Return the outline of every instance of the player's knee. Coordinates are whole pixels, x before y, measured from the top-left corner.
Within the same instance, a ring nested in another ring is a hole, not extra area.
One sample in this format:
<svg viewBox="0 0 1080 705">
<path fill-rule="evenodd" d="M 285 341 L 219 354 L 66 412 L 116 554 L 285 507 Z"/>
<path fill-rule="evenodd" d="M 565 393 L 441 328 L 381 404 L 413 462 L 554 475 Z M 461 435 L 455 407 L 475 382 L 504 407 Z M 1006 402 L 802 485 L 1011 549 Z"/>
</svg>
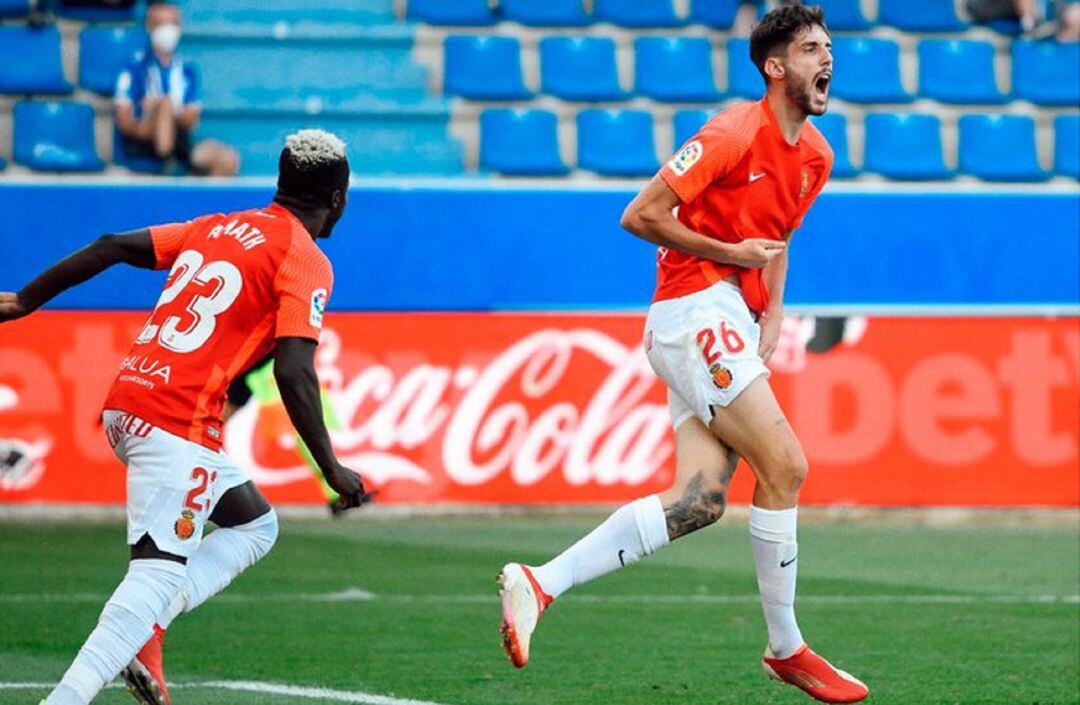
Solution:
<svg viewBox="0 0 1080 705">
<path fill-rule="evenodd" d="M 779 496 L 787 496 L 796 495 L 804 482 L 808 472 L 808 463 L 800 447 L 796 445 L 778 450 L 763 466 L 759 471 L 758 482 L 763 483 Z"/>
<path fill-rule="evenodd" d="M 279 522 L 275 511 L 271 509 L 256 519 L 243 525 L 234 528 L 242 531 L 249 541 L 253 555 L 253 563 L 268 554 L 275 544 L 279 533 Z"/>
</svg>

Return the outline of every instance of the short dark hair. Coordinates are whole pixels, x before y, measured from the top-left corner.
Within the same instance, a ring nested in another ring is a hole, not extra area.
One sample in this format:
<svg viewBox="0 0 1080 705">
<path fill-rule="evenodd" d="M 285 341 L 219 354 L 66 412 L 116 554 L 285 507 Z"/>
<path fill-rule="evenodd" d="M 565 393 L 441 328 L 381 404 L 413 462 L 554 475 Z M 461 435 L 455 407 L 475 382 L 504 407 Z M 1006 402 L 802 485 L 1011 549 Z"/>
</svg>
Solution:
<svg viewBox="0 0 1080 705">
<path fill-rule="evenodd" d="M 318 202 L 324 201 L 336 190 L 347 190 L 350 172 L 344 144 L 336 135 L 320 130 L 302 130 L 287 137 L 286 144 L 279 157 L 278 190 L 293 197 Z"/>
<path fill-rule="evenodd" d="M 768 79 L 764 68 L 767 59 L 779 50 L 786 49 L 801 31 L 816 25 L 822 27 L 828 34 L 828 29 L 825 23 L 823 7 L 817 6 L 809 7 L 799 4 L 778 7 L 770 12 L 754 27 L 750 39 L 750 56 L 768 85 Z"/>
</svg>

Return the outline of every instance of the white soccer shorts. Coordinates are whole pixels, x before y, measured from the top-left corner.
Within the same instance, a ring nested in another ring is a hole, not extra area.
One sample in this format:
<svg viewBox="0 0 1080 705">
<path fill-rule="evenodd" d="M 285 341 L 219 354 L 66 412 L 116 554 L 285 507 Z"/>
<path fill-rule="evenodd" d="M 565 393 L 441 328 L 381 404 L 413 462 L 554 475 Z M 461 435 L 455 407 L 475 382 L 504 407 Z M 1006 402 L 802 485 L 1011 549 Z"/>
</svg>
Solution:
<svg viewBox="0 0 1080 705">
<path fill-rule="evenodd" d="M 758 354 L 760 328 L 746 304 L 738 287 L 724 280 L 704 290 L 679 298 L 655 302 L 650 307 L 645 329 L 645 345 L 650 365 L 668 387 L 671 422 L 676 429 L 693 415 L 709 426 L 712 420 L 712 405 L 727 406 L 758 376 L 769 376 L 769 371 Z"/>
<path fill-rule="evenodd" d="M 250 477 L 224 452 L 212 450 L 167 432 L 127 412 L 106 409 L 103 414 L 105 432 L 116 456 L 127 468 L 127 521 L 129 545 L 133 545 L 145 534 L 149 534 L 159 549 L 168 553 L 189 558 L 199 546 L 206 522 L 221 496 L 230 489 L 249 481 Z"/>
</svg>

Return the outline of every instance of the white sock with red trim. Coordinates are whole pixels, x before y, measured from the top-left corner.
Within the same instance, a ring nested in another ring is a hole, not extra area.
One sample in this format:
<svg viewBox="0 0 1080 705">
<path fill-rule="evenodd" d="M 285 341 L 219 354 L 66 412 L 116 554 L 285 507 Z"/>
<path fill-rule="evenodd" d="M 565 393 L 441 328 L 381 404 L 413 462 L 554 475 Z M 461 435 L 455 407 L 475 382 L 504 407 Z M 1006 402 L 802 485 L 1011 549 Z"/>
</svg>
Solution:
<svg viewBox="0 0 1080 705">
<path fill-rule="evenodd" d="M 108 601 L 102 612 L 98 623 L 55 690 L 44 702 L 48 705 L 64 705 L 88 703 L 129 664 L 131 660 L 151 636 L 155 624 L 184 584 L 186 569 L 184 565 L 173 561 L 157 559 L 137 559 L 130 562 L 128 573 Z"/>
<path fill-rule="evenodd" d="M 797 508 L 781 510 L 768 510 L 751 505 L 749 528 L 759 590 L 769 637 L 770 646 L 775 656 L 781 659 L 789 657 L 804 643 L 796 620 L 794 606 L 796 588 L 798 547 L 796 542 Z"/>
<path fill-rule="evenodd" d="M 271 511 L 248 523 L 232 527 L 216 529 L 204 538 L 199 547 L 189 560 L 187 578 L 184 587 L 177 595 L 159 621 L 159 626 L 165 630 L 177 616 L 191 611 L 222 590 L 244 571 L 266 555 L 275 543 L 278 533 L 278 521 L 275 511 Z"/>
<path fill-rule="evenodd" d="M 620 508 L 595 529 L 561 554 L 542 566 L 532 569 L 534 576 L 544 591 L 554 599 L 573 586 L 582 584 L 631 564 L 667 545 L 669 541 L 665 514 L 658 496 L 653 495 L 635 501 Z"/>
</svg>

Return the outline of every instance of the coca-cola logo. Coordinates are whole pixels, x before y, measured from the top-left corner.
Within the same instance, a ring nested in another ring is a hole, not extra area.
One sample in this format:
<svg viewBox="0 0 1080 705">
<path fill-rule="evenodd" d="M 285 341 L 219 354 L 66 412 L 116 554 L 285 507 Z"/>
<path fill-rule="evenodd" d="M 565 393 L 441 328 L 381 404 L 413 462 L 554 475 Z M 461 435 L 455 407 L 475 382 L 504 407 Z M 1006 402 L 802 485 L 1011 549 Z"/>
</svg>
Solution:
<svg viewBox="0 0 1080 705">
<path fill-rule="evenodd" d="M 570 486 L 638 485 L 655 476 L 673 453 L 667 405 L 658 402 L 657 382 L 640 345 L 629 346 L 598 330 L 543 328 L 521 338 L 482 363 L 466 362 L 450 365 L 421 361 L 408 365 L 375 362 L 351 371 L 340 366 L 341 338 L 331 329 L 326 330 L 316 363 L 340 427 L 330 433 L 341 462 L 360 471 L 374 487 L 398 481 L 426 484 L 445 482 L 468 488 L 499 480 L 526 488 L 557 474 Z M 235 414 L 227 431 L 227 451 L 263 485 L 277 485 L 308 480 L 312 471 L 298 459 L 294 432 L 284 424 L 270 432 L 277 455 L 253 451 L 260 442 L 259 427 L 269 410 L 252 405 Z"/>
</svg>

